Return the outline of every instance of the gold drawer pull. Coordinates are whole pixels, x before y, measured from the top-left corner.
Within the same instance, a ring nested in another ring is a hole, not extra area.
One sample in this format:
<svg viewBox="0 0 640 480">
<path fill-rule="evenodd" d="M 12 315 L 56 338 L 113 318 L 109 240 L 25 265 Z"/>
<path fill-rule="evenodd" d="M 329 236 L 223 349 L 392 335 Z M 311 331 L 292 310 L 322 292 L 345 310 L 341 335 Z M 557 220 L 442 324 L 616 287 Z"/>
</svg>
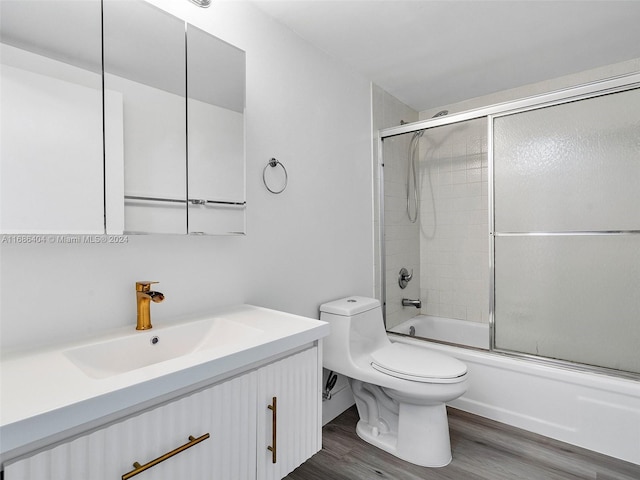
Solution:
<svg viewBox="0 0 640 480">
<path fill-rule="evenodd" d="M 274 396 L 272 399 L 272 404 L 267 406 L 268 409 L 272 410 L 272 445 L 267 447 L 268 450 L 272 452 L 272 463 L 276 464 L 277 458 L 276 446 L 277 444 L 277 435 L 276 431 L 277 419 L 277 397 Z"/>
<path fill-rule="evenodd" d="M 127 480 L 168 459 L 201 442 L 209 438 L 211 434 L 207 433 L 197 438 L 189 435 L 189 442 L 141 466 L 139 462 L 133 462 L 134 470 L 122 475 L 122 480 Z"/>
</svg>

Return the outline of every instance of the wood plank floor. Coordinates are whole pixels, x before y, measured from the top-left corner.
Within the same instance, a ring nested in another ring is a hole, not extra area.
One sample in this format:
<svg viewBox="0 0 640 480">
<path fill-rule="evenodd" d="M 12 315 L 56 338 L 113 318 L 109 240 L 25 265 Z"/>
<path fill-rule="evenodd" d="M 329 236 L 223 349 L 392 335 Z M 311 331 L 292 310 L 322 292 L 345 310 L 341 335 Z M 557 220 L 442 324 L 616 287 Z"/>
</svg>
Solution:
<svg viewBox="0 0 640 480">
<path fill-rule="evenodd" d="M 512 480 L 516 479 L 535 480 L 640 480 L 640 466 L 625 462 L 464 412 L 453 409 L 448 409 L 453 458 L 452 464 L 442 468 L 423 468 L 403 461 L 359 439 L 354 431 L 358 418 L 356 408 L 352 407 L 323 428 L 323 450 L 285 478 L 287 480 L 416 480 Z"/>
</svg>

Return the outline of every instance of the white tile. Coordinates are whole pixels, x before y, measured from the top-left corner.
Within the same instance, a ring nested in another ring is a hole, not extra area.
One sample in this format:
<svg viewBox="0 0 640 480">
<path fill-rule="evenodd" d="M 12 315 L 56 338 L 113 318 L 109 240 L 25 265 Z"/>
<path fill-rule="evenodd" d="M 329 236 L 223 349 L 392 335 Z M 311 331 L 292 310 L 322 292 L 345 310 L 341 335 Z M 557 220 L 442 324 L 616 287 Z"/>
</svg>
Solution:
<svg viewBox="0 0 640 480">
<path fill-rule="evenodd" d="M 437 192 L 437 199 L 440 200 L 450 198 L 454 197 L 453 196 L 453 186 L 451 185 L 442 185 L 438 187 Z"/>
<path fill-rule="evenodd" d="M 465 157 L 467 153 L 467 142 L 462 139 L 462 138 L 458 141 L 453 143 L 452 146 L 452 155 L 454 158 Z"/>
<path fill-rule="evenodd" d="M 467 155 L 478 154 L 481 152 L 482 145 L 482 141 L 480 137 L 475 137 L 477 138 L 469 138 L 467 142 Z"/>
<path fill-rule="evenodd" d="M 426 309 L 424 305 L 423 308 L 426 312 L 427 316 L 428 315 L 436 316 L 439 315 L 439 310 L 438 308 L 439 304 L 435 303 L 426 303 Z"/>
<path fill-rule="evenodd" d="M 480 308 L 467 307 L 467 320 L 476 322 L 480 322 L 482 321 L 482 317 Z"/>
<path fill-rule="evenodd" d="M 439 290 L 435 289 L 426 289 L 426 296 L 422 298 L 430 303 L 440 303 L 440 294 Z"/>
<path fill-rule="evenodd" d="M 468 168 L 466 172 L 466 179 L 467 183 L 480 182 L 481 180 L 481 175 L 482 169 L 480 168 Z"/>
<path fill-rule="evenodd" d="M 462 184 L 466 183 L 466 171 L 467 170 L 464 169 L 460 170 L 452 171 L 451 178 L 451 183 L 455 185 L 456 184 Z"/>
<path fill-rule="evenodd" d="M 477 169 L 481 168 L 482 164 L 482 156 L 478 151 L 478 154 L 474 154 L 466 156 L 466 168 L 469 169 Z"/>
<path fill-rule="evenodd" d="M 451 304 L 446 304 L 440 303 L 438 307 L 438 314 L 439 316 L 451 318 L 453 314 L 453 305 Z"/>
<path fill-rule="evenodd" d="M 452 173 L 449 171 L 444 172 L 438 173 L 437 181 L 437 185 L 451 185 L 452 181 Z"/>
<path fill-rule="evenodd" d="M 481 195 L 481 184 L 479 181 L 472 183 L 467 183 L 466 185 L 465 192 L 465 196 L 470 197 L 480 197 Z M 468 170 L 467 173 L 469 172 Z"/>
<path fill-rule="evenodd" d="M 449 158 L 449 160 L 452 156 L 452 145 L 450 144 L 446 144 L 439 147 L 435 155 L 438 158 L 443 158 L 441 159 Z"/>
<path fill-rule="evenodd" d="M 456 319 L 465 320 L 467 319 L 467 310 L 466 306 L 462 305 L 453 305 L 452 314 L 452 318 Z"/>
<path fill-rule="evenodd" d="M 439 294 L 439 303 L 444 304 L 453 304 L 453 292 L 451 291 L 440 291 Z"/>
</svg>

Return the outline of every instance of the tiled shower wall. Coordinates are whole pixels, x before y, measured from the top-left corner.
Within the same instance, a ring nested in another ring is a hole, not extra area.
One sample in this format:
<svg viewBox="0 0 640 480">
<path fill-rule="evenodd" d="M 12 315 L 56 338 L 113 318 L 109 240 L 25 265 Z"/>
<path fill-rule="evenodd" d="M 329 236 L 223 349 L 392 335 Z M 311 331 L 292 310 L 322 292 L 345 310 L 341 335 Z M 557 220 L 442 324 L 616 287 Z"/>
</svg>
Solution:
<svg viewBox="0 0 640 480">
<path fill-rule="evenodd" d="M 487 137 L 485 120 L 476 120 L 425 131 L 419 143 L 420 217 L 418 222 L 412 223 L 408 220 L 406 193 L 409 147 L 413 133 L 386 139 L 383 143 L 384 163 L 384 233 L 386 272 L 386 324 L 388 329 L 419 314 L 425 314 L 488 323 L 489 278 Z M 378 87 L 373 86 L 373 108 L 374 130 L 400 125 L 401 120 L 408 122 L 417 120 L 415 112 Z M 403 266 L 414 273 L 414 278 L 404 290 L 398 286 L 398 274 Z M 401 306 L 402 298 L 422 299 L 422 310 Z M 376 268 L 376 287 L 381 288 L 379 253 Z"/>
<path fill-rule="evenodd" d="M 420 219 L 420 258 L 422 314 L 487 323 L 489 319 L 489 252 L 488 207 L 487 130 L 485 118 L 426 130 L 420 141 L 421 212 Z"/>
<path fill-rule="evenodd" d="M 422 278 L 420 272 L 420 224 L 419 219 L 413 224 L 409 219 L 407 213 L 407 195 L 406 191 L 408 162 L 408 153 L 411 135 L 404 135 L 384 140 L 384 180 L 385 224 L 384 233 L 385 237 L 386 265 L 386 302 L 387 328 L 390 328 L 420 313 L 415 307 L 402 307 L 402 299 L 407 298 L 416 300 L 420 298 L 420 282 Z M 402 267 L 413 273 L 413 278 L 403 290 L 398 283 L 399 273 Z"/>
<path fill-rule="evenodd" d="M 420 214 L 419 222 L 411 223 L 406 212 L 407 205 L 406 192 L 409 147 L 413 133 L 386 139 L 383 143 L 384 177 L 384 240 L 386 255 L 386 316 L 387 328 L 391 328 L 419 314 L 431 315 L 487 323 L 489 319 L 489 262 L 487 135 L 486 121 L 482 119 L 426 130 L 419 142 Z M 373 86 L 373 113 L 375 129 L 399 125 L 401 121 L 416 121 L 415 112 L 381 89 Z M 414 278 L 404 290 L 398 286 L 398 273 L 403 266 L 414 273 Z M 422 310 L 402 306 L 402 298 L 422 299 Z M 381 296 L 380 263 L 376 267 L 376 293 Z"/>
<path fill-rule="evenodd" d="M 386 318 L 388 329 L 420 313 L 414 308 L 402 308 L 401 301 L 403 297 L 419 299 L 420 281 L 419 223 L 411 224 L 406 214 L 406 195 L 407 155 L 410 137 L 397 137 L 393 146 L 394 154 L 388 157 L 389 161 L 385 162 L 384 171 L 385 188 L 384 195 L 385 216 L 386 270 Z M 413 122 L 418 120 L 418 113 L 375 85 L 372 85 L 372 112 L 374 133 L 381 129 L 399 125 L 403 122 Z M 374 188 L 375 232 L 379 232 L 379 213 L 382 202 L 379 193 L 379 169 L 375 168 Z M 375 257 L 376 261 L 376 297 L 381 299 L 381 269 L 380 254 L 381 242 L 379 237 L 374 243 L 376 247 Z M 397 281 L 399 271 L 402 266 L 414 271 L 414 277 L 405 290 L 400 290 Z M 374 157 L 377 166 L 378 153 L 376 137 L 374 134 Z M 390 148 L 392 142 L 387 140 L 385 148 Z"/>
</svg>

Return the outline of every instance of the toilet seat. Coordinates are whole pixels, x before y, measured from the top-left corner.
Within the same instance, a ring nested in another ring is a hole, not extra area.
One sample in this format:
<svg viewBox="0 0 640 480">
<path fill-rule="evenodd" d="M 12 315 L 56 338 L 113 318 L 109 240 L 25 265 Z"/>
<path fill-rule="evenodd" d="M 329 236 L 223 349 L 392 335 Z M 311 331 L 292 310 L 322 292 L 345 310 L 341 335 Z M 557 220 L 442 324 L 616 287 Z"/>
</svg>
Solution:
<svg viewBox="0 0 640 480">
<path fill-rule="evenodd" d="M 398 378 L 425 383 L 455 383 L 468 372 L 465 364 L 454 358 L 417 347 L 399 343 L 393 343 L 371 353 L 371 366 L 382 373 Z"/>
</svg>

